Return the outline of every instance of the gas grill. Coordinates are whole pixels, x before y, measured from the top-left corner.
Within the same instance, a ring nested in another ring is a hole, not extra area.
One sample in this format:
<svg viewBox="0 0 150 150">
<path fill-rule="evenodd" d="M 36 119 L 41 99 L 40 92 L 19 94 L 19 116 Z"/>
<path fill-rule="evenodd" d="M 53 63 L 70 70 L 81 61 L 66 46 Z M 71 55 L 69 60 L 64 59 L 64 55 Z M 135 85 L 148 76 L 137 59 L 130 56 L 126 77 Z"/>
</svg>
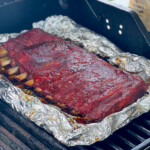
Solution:
<svg viewBox="0 0 150 150">
<path fill-rule="evenodd" d="M 146 150 L 150 149 L 150 113 L 145 114 L 131 122 L 131 123 L 116 132 L 111 136 L 102 142 L 98 142 L 90 146 L 77 146 L 69 148 L 65 146 L 59 142 L 51 135 L 28 120 L 13 110 L 6 104 L 2 102 L 0 102 L 0 120 L 1 124 L 0 129 L 0 147 L 4 150 L 15 149 L 15 150 L 19 149 L 28 150 L 32 149 L 39 150 L 44 149 L 42 150 L 55 149 L 61 149 L 65 150 L 70 149 L 86 150 L 90 149 L 95 150 L 131 150 L 129 149 L 138 150 Z"/>
<path fill-rule="evenodd" d="M 33 22 L 38 21 L 44 19 L 48 16 L 57 14 L 58 15 L 60 14 L 69 16 L 78 23 L 93 30 L 98 33 L 102 34 L 108 38 L 123 50 L 146 56 L 146 57 L 150 58 L 149 52 L 150 48 L 150 37 L 138 16 L 131 10 L 103 3 L 103 1 L 99 2 L 95 0 L 80 0 L 80 2 L 76 0 L 55 0 L 57 1 L 49 0 L 0 0 L 0 15 L 0 25 L 0 32 L 3 33 L 19 32 L 24 29 L 30 29 Z M 88 149 L 92 150 L 96 149 L 101 150 L 126 150 L 130 149 L 137 150 L 146 150 L 150 149 L 150 112 L 145 114 L 138 118 L 134 120 L 126 126 L 116 132 L 108 138 L 102 142 L 98 142 L 90 146 L 77 146 L 69 148 L 62 144 L 54 138 L 51 134 L 40 128 L 17 112 L 13 110 L 4 102 L 0 101 L 0 150 L 13 150 L 21 149 L 25 150 L 32 149 L 38 150 L 57 149 L 77 149 L 81 150 Z M 118 34 L 118 26 L 120 24 L 124 27 L 122 36 Z M 106 23 L 106 19 L 108 19 L 113 23 L 110 23 L 111 30 L 108 31 Z"/>
</svg>

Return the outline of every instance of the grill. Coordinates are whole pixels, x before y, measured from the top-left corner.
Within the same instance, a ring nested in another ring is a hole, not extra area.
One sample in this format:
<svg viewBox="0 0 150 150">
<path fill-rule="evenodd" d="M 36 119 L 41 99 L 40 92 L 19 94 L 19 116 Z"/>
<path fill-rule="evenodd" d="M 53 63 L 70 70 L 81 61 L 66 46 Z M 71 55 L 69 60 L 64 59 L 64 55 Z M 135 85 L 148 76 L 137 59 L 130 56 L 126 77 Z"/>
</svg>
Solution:
<svg viewBox="0 0 150 150">
<path fill-rule="evenodd" d="M 41 20 L 48 16 L 56 14 L 61 14 L 66 15 L 70 17 L 81 24 L 95 31 L 104 35 L 110 39 L 124 50 L 128 49 L 132 52 L 133 49 L 137 49 L 136 53 L 148 56 L 149 45 L 150 41 L 146 32 L 140 21 L 134 13 L 130 12 L 122 13 L 121 16 L 118 16 L 118 22 L 115 22 L 116 24 L 121 22 L 122 17 L 128 13 L 129 18 L 131 13 L 133 17 L 136 21 L 136 23 L 139 22 L 138 27 L 132 22 L 128 22 L 127 26 L 135 26 L 128 29 L 128 32 L 136 33 L 136 36 L 132 36 L 128 37 L 128 34 L 125 33 L 121 38 L 117 39 L 115 28 L 114 29 L 112 25 L 112 30 L 108 33 L 102 23 L 103 23 L 102 18 L 106 18 L 108 14 L 106 13 L 110 13 L 110 21 L 113 13 L 118 10 L 110 6 L 112 11 L 105 12 L 105 15 L 98 11 L 106 8 L 95 0 L 89 0 L 87 4 L 86 1 L 82 0 L 80 6 L 76 0 L 59 0 L 54 2 L 53 0 L 41 0 L 37 1 L 33 0 L 0 0 L 0 15 L 0 21 L 1 19 L 0 28 L 0 33 L 13 32 L 18 32 L 23 29 L 30 29 L 32 22 Z M 150 112 L 145 114 L 131 122 L 131 123 L 116 132 L 108 138 L 102 142 L 98 142 L 90 146 L 77 146 L 69 148 L 62 144 L 54 138 L 51 134 L 40 128 L 23 116 L 10 108 L 6 103 L 0 101 L 0 150 L 28 150 L 33 149 L 38 150 L 61 149 L 65 150 L 69 149 L 86 150 L 126 150 L 130 149 L 137 150 L 146 150 L 150 149 Z M 124 39 L 130 39 L 131 43 L 136 43 L 132 45 L 128 45 Z M 141 41 L 142 45 L 139 46 L 136 42 L 136 38 Z M 85 15 L 89 18 L 85 21 Z M 69 7 L 71 3 L 73 7 Z M 80 9 L 76 9 L 77 6 Z M 143 51 L 144 48 L 147 51 Z M 82 10 L 86 12 L 85 14 Z M 119 11 L 118 15 L 121 13 Z M 53 4 L 53 7 L 50 5 Z M 137 48 L 131 47 L 133 46 Z M 114 35 L 116 38 L 115 40 Z"/>
<path fill-rule="evenodd" d="M 51 135 L 42 129 L 37 126 L 36 125 L 13 110 L 6 104 L 2 102 L 0 102 L 0 149 L 5 150 L 13 149 L 16 150 L 20 149 L 27 150 L 33 149 L 37 150 L 60 149 L 64 149 L 62 150 L 71 149 L 86 150 L 90 149 L 95 150 L 131 150 L 129 149 L 138 150 L 146 150 L 150 149 L 150 113 L 145 114 L 131 122 L 130 124 L 121 129 L 116 132 L 111 136 L 102 142 L 98 142 L 90 146 L 77 146 L 70 148 L 67 147 L 62 144 L 61 144 Z"/>
</svg>

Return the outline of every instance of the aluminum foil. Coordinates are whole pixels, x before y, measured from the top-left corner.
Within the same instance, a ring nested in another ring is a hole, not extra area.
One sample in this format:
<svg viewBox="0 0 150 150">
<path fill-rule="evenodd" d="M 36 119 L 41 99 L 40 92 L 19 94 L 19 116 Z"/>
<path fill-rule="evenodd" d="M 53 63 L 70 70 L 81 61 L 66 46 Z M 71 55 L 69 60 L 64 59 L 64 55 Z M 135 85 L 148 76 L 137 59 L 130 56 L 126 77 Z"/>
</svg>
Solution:
<svg viewBox="0 0 150 150">
<path fill-rule="evenodd" d="M 120 49 L 107 39 L 101 35 L 97 34 L 94 32 L 86 28 L 81 26 L 73 21 L 73 20 L 66 16 L 58 15 L 60 16 L 53 16 L 46 18 L 46 20 L 35 23 L 33 23 L 33 28 L 40 28 L 45 31 L 53 35 L 55 35 L 61 37 L 65 39 L 69 39 L 78 45 L 82 45 L 85 49 L 89 51 L 99 55 L 102 57 L 109 57 L 108 61 L 112 64 L 118 65 L 121 68 L 129 72 L 133 73 L 137 73 L 145 80 L 146 80 L 150 81 L 150 60 L 149 60 L 145 58 L 134 54 L 128 53 L 123 53 Z"/>
<path fill-rule="evenodd" d="M 113 56 L 117 54 L 120 50 L 112 43 L 107 39 L 106 38 L 95 33 L 86 28 L 83 27 L 76 23 L 72 20 L 66 16 L 62 16 L 61 15 L 57 16 L 53 16 L 49 17 L 44 21 L 41 21 L 37 23 L 33 23 L 33 28 L 40 28 L 49 33 L 63 38 L 72 40 L 74 43 L 79 44 L 84 46 L 84 48 L 91 52 L 93 52 L 102 56 Z"/>
<path fill-rule="evenodd" d="M 63 112 L 59 108 L 55 106 L 42 103 L 38 97 L 25 94 L 21 89 L 11 84 L 6 78 L 1 75 L 0 78 L 0 99 L 6 102 L 15 110 L 21 113 L 32 121 L 36 124 L 50 133 L 57 139 L 62 143 L 68 146 L 83 145 L 89 145 L 94 143 L 97 141 L 101 141 L 103 140 L 113 133 L 113 132 L 129 123 L 130 121 L 144 113 L 150 111 L 150 86 L 146 95 L 139 99 L 134 103 L 120 111 L 110 115 L 98 123 L 82 124 L 77 123 L 73 118 L 73 116 Z M 82 44 L 86 50 L 91 51 L 103 57 L 109 57 L 108 61 L 113 64 L 117 65 L 123 69 L 135 74 L 138 74 L 144 78 L 148 83 L 150 75 L 149 65 L 150 67 L 150 61 L 143 57 L 128 53 L 124 53 L 118 48 L 113 44 L 105 38 L 89 30 L 78 25 L 73 21 L 67 17 L 63 16 L 52 16 L 43 21 L 38 22 L 33 24 L 33 27 L 38 27 L 52 34 L 56 35 L 60 37 L 67 38 L 71 39 L 74 43 L 78 44 Z M 19 34 L 4 34 L 0 36 L 0 42 L 5 42 L 9 37 L 14 37 Z"/>
</svg>

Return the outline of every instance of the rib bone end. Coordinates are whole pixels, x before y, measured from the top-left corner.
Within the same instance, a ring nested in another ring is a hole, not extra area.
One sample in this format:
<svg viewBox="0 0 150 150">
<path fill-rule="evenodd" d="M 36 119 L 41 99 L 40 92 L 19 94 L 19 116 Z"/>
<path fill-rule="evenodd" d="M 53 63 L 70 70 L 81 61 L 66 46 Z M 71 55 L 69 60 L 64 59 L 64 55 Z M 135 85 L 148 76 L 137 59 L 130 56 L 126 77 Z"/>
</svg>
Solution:
<svg viewBox="0 0 150 150">
<path fill-rule="evenodd" d="M 74 110 L 72 110 L 71 113 L 75 115 L 79 115 L 79 112 L 78 112 Z"/>
<path fill-rule="evenodd" d="M 29 87 L 32 87 L 34 83 L 34 80 L 32 79 L 30 80 L 29 80 L 26 82 L 24 84 Z"/>
<path fill-rule="evenodd" d="M 57 103 L 57 105 L 63 108 L 67 107 L 66 106 L 66 105 L 61 103 Z"/>
<path fill-rule="evenodd" d="M 8 53 L 8 52 L 5 48 L 1 47 L 0 50 L 0 57 L 5 57 Z"/>
<path fill-rule="evenodd" d="M 27 73 L 25 72 L 16 76 L 15 77 L 16 80 L 18 81 L 22 81 L 26 79 L 27 77 Z"/>
<path fill-rule="evenodd" d="M 11 61 L 11 59 L 8 59 L 0 61 L 1 68 L 2 67 L 6 67 L 4 66 L 10 65 Z"/>
<path fill-rule="evenodd" d="M 9 76 L 16 74 L 19 70 L 19 67 L 16 67 L 8 69 L 7 73 L 8 73 Z"/>
<path fill-rule="evenodd" d="M 42 93 L 42 89 L 40 88 L 36 88 L 33 90 L 39 93 Z"/>
<path fill-rule="evenodd" d="M 48 95 L 44 98 L 51 100 L 53 100 L 52 96 Z"/>
</svg>

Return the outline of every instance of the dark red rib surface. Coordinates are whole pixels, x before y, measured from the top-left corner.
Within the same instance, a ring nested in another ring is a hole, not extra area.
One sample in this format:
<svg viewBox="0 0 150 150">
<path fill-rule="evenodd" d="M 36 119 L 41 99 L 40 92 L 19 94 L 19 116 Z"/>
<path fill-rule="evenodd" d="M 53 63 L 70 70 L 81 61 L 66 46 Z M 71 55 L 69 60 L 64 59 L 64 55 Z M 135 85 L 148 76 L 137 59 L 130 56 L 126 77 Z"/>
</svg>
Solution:
<svg viewBox="0 0 150 150">
<path fill-rule="evenodd" d="M 73 109 L 80 113 L 84 116 L 87 116 L 93 119 L 100 120 L 112 113 L 116 112 L 136 101 L 139 97 L 143 96 L 147 89 L 146 83 L 137 75 L 133 75 L 129 73 L 112 66 L 103 60 L 99 58 L 95 55 L 84 50 L 62 39 L 55 36 L 50 35 L 39 29 L 33 29 L 17 37 L 17 38 L 8 40 L 3 46 L 8 50 L 10 57 L 14 60 L 11 66 L 20 65 L 20 72 L 28 72 L 29 78 L 35 81 L 34 87 L 40 87 L 42 90 L 44 95 L 48 95 L 52 96 L 55 102 L 59 102 L 65 104 L 68 108 Z"/>
</svg>

